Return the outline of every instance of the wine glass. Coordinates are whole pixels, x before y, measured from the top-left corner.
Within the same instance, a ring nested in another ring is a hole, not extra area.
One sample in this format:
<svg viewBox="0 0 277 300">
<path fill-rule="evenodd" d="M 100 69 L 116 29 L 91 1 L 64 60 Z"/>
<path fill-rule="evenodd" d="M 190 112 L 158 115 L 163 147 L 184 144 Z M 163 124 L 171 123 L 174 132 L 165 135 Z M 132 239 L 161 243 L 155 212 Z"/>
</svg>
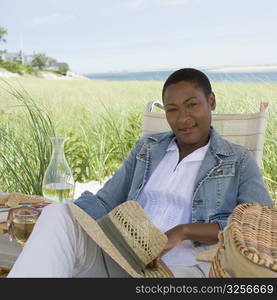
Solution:
<svg viewBox="0 0 277 300">
<path fill-rule="evenodd" d="M 30 235 L 37 220 L 39 215 L 39 211 L 31 210 L 33 211 L 27 210 L 22 209 L 14 212 L 12 216 L 10 239 L 11 240 L 15 239 L 21 246 L 24 246 L 27 241 L 27 240 Z"/>
</svg>

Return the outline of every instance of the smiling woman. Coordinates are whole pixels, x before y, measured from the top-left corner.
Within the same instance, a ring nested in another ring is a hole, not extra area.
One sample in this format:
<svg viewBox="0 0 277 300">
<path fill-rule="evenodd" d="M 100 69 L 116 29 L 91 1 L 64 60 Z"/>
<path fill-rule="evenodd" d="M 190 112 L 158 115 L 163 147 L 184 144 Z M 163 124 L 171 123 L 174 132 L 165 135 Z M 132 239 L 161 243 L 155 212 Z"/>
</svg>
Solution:
<svg viewBox="0 0 277 300">
<path fill-rule="evenodd" d="M 167 80 L 164 85 L 163 94 L 163 99 L 165 110 L 167 120 L 176 137 L 180 155 L 179 161 L 198 148 L 202 147 L 208 143 L 209 139 L 211 120 L 211 111 L 216 108 L 215 96 L 211 89 L 209 81 L 205 74 L 192 69 L 187 69 L 183 70 L 180 70 L 172 74 Z"/>
<path fill-rule="evenodd" d="M 223 139 L 211 126 L 211 110 L 215 108 L 215 96 L 211 91 L 208 95 L 196 79 L 203 75 L 201 71 L 193 69 L 182 69 L 176 72 L 180 75 L 174 83 L 167 80 L 164 89 L 164 103 L 170 107 L 166 115 L 173 131 L 144 136 L 138 140 L 122 165 L 96 194 L 86 190 L 74 203 L 87 213 L 86 218 L 101 219 L 119 205 L 128 201 L 137 201 L 154 224 L 167 235 L 167 242 L 160 254 L 146 268 L 158 267 L 161 258 L 176 277 L 204 277 L 208 275 L 210 264 L 196 262 L 195 255 L 212 243 L 216 243 L 219 231 L 224 229 L 229 215 L 238 204 L 254 202 L 271 206 L 272 202 L 262 180 L 262 176 L 253 156 L 247 149 Z M 47 205 L 36 224 L 24 251 L 19 257 L 8 277 L 63 277 L 82 276 L 95 277 L 112 275 L 123 277 L 127 275 L 115 262 L 109 259 L 107 263 L 109 270 L 99 270 L 99 266 L 105 264 L 106 258 L 95 253 L 101 253 L 96 245 L 76 223 L 66 204 Z M 45 252 L 43 261 L 33 263 L 35 253 Z M 145 274 L 145 269 L 141 269 L 141 274 Z M 50 268 L 54 263 L 56 268 Z M 174 72 L 170 78 L 174 78 Z"/>
</svg>

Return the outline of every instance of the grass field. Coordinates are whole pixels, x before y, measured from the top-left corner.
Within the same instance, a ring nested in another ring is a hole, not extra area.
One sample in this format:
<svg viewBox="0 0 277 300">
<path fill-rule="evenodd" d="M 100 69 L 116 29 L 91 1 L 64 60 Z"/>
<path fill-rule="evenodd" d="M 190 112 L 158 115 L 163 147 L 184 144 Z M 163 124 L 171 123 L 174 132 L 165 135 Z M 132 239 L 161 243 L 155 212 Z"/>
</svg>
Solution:
<svg viewBox="0 0 277 300">
<path fill-rule="evenodd" d="M 78 181 L 101 180 L 110 175 L 118 168 L 140 134 L 140 127 L 145 106 L 147 102 L 161 99 L 162 81 L 130 81 L 122 82 L 83 80 L 48 80 L 30 77 L 30 78 L 8 79 L 9 84 L 18 90 L 26 90 L 31 96 L 37 105 L 47 112 L 53 123 L 56 135 L 65 135 L 70 137 L 66 143 L 66 154 L 75 177 Z M 260 100 L 270 100 L 268 125 L 264 150 L 262 170 L 265 182 L 268 187 L 273 198 L 276 199 L 277 183 L 277 143 L 276 134 L 277 128 L 276 124 L 277 108 L 277 83 L 224 83 L 212 83 L 217 99 L 216 113 L 249 112 L 258 112 Z M 29 142 L 28 149 L 32 149 L 32 137 L 27 133 L 30 127 L 26 118 L 22 113 L 19 100 L 4 89 L 11 90 L 5 82 L 0 81 L 0 125 L 3 131 L 8 126 L 14 138 L 19 138 L 21 145 Z M 7 183 L 0 179 L 0 189 L 7 188 Z M 21 189 L 21 187 L 14 183 L 8 188 Z M 25 141 L 21 138 L 25 136 Z M 26 174 L 26 170 L 21 173 Z"/>
</svg>

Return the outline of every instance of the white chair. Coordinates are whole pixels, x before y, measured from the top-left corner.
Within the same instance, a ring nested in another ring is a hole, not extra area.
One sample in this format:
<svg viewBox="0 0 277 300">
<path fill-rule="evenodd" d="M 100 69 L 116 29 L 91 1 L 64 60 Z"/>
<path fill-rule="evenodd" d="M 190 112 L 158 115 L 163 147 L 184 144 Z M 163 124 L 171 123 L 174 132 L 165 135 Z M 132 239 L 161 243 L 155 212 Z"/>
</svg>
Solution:
<svg viewBox="0 0 277 300">
<path fill-rule="evenodd" d="M 228 114 L 222 114 L 212 113 L 212 125 L 222 137 L 229 141 L 246 147 L 252 152 L 259 166 L 261 166 L 265 134 L 267 123 L 267 114 L 269 102 L 265 101 L 260 101 L 260 111 L 256 113 L 252 113 L 248 114 L 244 113 Z M 152 101 L 147 104 L 145 112 L 141 131 L 141 135 L 163 132 L 171 130 L 166 120 L 164 111 L 163 113 L 153 112 L 154 105 L 163 110 L 163 104 L 159 101 Z"/>
</svg>

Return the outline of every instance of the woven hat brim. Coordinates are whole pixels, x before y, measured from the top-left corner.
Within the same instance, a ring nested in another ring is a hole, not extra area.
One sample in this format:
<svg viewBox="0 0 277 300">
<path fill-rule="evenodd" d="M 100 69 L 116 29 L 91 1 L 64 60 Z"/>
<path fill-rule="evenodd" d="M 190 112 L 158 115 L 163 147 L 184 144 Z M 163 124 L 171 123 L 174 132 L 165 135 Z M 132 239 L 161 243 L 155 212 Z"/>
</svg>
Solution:
<svg viewBox="0 0 277 300">
<path fill-rule="evenodd" d="M 174 276 L 168 267 L 160 260 L 159 267 L 154 269 L 148 268 L 144 269 L 144 276 L 138 273 L 128 262 L 108 238 L 96 221 L 82 209 L 78 206 L 72 202 L 67 203 L 74 217 L 80 225 L 86 232 L 94 241 L 100 247 L 131 276 L 135 278 L 141 278 L 145 277 L 154 278 L 170 278 L 174 277 Z"/>
</svg>

